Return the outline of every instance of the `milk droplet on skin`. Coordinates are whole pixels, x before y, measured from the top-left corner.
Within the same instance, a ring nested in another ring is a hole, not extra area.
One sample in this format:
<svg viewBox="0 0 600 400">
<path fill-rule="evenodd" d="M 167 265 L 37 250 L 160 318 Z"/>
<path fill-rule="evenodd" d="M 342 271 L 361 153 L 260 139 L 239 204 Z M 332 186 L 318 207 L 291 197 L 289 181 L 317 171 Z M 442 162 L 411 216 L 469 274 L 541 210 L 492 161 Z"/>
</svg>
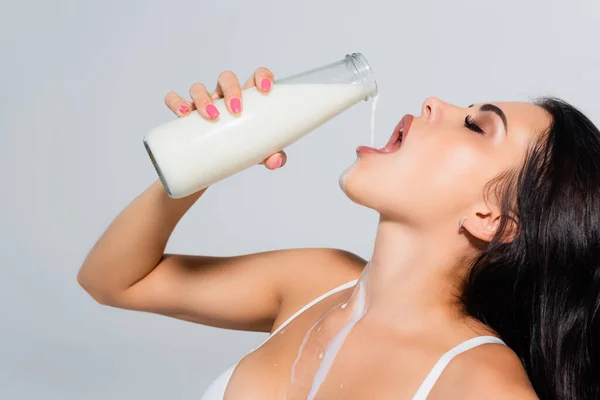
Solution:
<svg viewBox="0 0 600 400">
<path fill-rule="evenodd" d="M 323 354 L 325 353 L 321 352 L 319 355 L 319 359 L 322 359 L 323 358 Z"/>
<path fill-rule="evenodd" d="M 343 309 L 345 309 L 347 305 L 347 303 L 345 303 L 340 307 Z"/>
<path fill-rule="evenodd" d="M 307 397 L 307 400 L 313 400 L 315 397 L 321 385 L 324 381 L 330 370 L 335 358 L 350 332 L 356 324 L 364 315 L 367 304 L 366 303 L 365 283 L 363 279 L 358 285 L 355 292 L 357 297 L 356 301 L 353 307 L 351 319 L 333 338 L 325 351 L 325 358 L 320 364 L 313 378 L 310 391 Z"/>
<path fill-rule="evenodd" d="M 369 262 L 364 270 L 361 278 L 351 297 L 356 299 L 355 303 L 352 307 L 350 320 L 333 337 L 320 356 L 321 361 L 313 377 L 308 396 L 305 400 L 313 400 L 316 394 L 328 373 L 337 354 L 345 341 L 346 338 L 355 325 L 364 315 L 368 306 L 367 297 L 365 291 L 366 282 L 368 281 Z M 334 307 L 323 315 L 319 320 L 308 329 L 298 350 L 297 356 L 292 365 L 291 376 L 291 384 L 294 385 L 295 377 L 295 370 L 300 359 L 311 332 L 336 308 Z M 300 387 L 304 386 L 304 380 L 300 382 Z M 320 325 L 317 331 L 320 332 Z"/>
<path fill-rule="evenodd" d="M 345 183 L 348 175 L 352 173 L 353 170 L 357 167 L 357 163 L 358 159 L 357 158 L 350 166 L 346 168 L 340 176 L 339 180 L 338 181 L 339 186 L 343 191 L 344 189 Z"/>
<path fill-rule="evenodd" d="M 369 262 L 363 271 L 363 275 L 355 288 L 351 298 L 356 297 L 356 301 L 352 304 L 351 319 L 332 339 L 325 350 L 324 354 L 324 358 L 320 363 L 314 375 L 310 390 L 306 400 L 313 400 L 329 372 L 336 357 L 347 337 L 358 321 L 363 318 L 368 307 L 368 302 L 366 290 L 366 284 L 368 280 L 368 276 L 370 263 Z"/>
<path fill-rule="evenodd" d="M 291 383 L 294 384 L 295 378 L 295 370 L 297 365 L 300 360 L 305 345 L 309 338 L 311 333 L 317 325 L 319 325 L 329 314 L 333 310 L 330 310 L 312 325 L 309 329 L 305 335 L 301 344 L 300 345 L 296 358 L 293 363 L 291 369 Z M 320 325 L 317 332 L 321 329 Z"/>
</svg>

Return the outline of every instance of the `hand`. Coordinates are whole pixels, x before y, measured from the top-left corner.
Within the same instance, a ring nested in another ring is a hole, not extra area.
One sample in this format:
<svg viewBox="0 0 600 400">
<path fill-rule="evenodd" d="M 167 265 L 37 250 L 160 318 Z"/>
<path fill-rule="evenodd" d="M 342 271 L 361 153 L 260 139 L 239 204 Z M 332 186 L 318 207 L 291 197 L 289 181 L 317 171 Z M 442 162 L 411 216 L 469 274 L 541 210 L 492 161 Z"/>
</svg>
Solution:
<svg viewBox="0 0 600 400">
<path fill-rule="evenodd" d="M 242 90 L 255 87 L 262 92 L 267 93 L 272 89 L 274 78 L 273 73 L 269 70 L 265 68 L 258 68 L 245 83 L 242 89 L 240 86 L 237 76 L 231 71 L 226 71 L 220 74 L 216 88 L 211 94 L 202 83 L 195 83 L 190 88 L 191 103 L 174 92 L 169 92 L 165 97 L 165 104 L 179 117 L 185 117 L 195 110 L 203 117 L 209 120 L 216 119 L 219 115 L 218 109 L 214 106 L 213 101 L 224 97 L 227 108 L 232 114 L 236 114 L 242 111 Z M 281 167 L 286 164 L 287 156 L 283 150 L 264 159 L 260 164 L 265 165 L 267 169 L 273 170 Z"/>
</svg>

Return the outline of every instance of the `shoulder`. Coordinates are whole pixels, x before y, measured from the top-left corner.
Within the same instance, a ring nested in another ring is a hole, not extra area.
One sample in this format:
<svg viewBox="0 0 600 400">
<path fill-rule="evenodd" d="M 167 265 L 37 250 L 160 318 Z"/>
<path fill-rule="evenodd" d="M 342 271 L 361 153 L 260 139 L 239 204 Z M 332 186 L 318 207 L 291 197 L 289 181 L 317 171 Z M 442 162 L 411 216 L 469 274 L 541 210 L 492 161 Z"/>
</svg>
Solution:
<svg viewBox="0 0 600 400">
<path fill-rule="evenodd" d="M 529 400 L 538 399 L 519 358 L 509 347 L 499 344 L 484 344 L 469 350 L 455 357 L 447 366 L 432 391 L 432 399 L 459 398 L 463 400 L 472 400 L 484 398 L 491 400 L 508 400 L 512 399 Z"/>
<path fill-rule="evenodd" d="M 335 248 L 303 248 L 286 250 L 285 263 L 277 267 L 277 284 L 280 295 L 280 314 L 277 319 L 280 320 L 292 314 L 304 305 L 323 294 L 343 284 L 358 278 L 368 261 L 351 252 Z"/>
<path fill-rule="evenodd" d="M 315 294 L 319 295 L 333 288 L 358 277 L 368 262 L 355 254 L 345 250 L 333 248 L 303 248 L 301 249 L 290 249 L 284 265 L 279 266 L 278 277 L 281 281 L 280 285 L 284 291 L 284 295 L 293 293 L 311 295 Z"/>
</svg>

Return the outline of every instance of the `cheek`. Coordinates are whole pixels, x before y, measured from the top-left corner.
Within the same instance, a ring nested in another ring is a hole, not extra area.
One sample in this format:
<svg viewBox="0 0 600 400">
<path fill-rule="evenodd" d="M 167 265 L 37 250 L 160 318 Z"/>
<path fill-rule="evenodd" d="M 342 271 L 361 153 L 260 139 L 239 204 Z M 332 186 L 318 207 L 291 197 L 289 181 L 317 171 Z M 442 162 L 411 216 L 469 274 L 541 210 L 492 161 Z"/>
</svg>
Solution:
<svg viewBox="0 0 600 400">
<path fill-rule="evenodd" d="M 423 168 L 424 174 L 423 178 L 429 180 L 431 184 L 429 185 L 432 189 L 442 193 L 447 192 L 455 187 L 461 187 L 463 183 L 470 182 L 477 173 L 479 161 L 480 157 L 471 149 L 463 146 L 448 146 L 440 151 L 436 156 L 431 157 L 429 161 L 424 164 Z"/>
<path fill-rule="evenodd" d="M 435 199 L 438 203 L 443 198 L 447 208 L 461 209 L 477 200 L 485 183 L 491 169 L 490 163 L 485 163 L 486 159 L 480 149 L 460 144 L 447 143 L 428 157 L 423 157 L 419 160 L 415 158 L 411 160 L 413 167 L 418 173 L 415 181 L 422 201 L 429 199 Z"/>
</svg>

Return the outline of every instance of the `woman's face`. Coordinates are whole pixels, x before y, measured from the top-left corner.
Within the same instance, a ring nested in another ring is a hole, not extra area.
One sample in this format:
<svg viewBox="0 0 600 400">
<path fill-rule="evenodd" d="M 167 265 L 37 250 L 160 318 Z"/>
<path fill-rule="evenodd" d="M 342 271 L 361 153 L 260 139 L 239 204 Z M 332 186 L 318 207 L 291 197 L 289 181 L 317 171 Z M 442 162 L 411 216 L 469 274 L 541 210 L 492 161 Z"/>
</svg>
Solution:
<svg viewBox="0 0 600 400">
<path fill-rule="evenodd" d="M 542 108 L 534 104 L 517 102 L 499 102 L 475 104 L 469 107 L 458 107 L 432 97 L 423 102 L 421 117 L 407 116 L 404 120 L 405 127 L 400 148 L 394 143 L 387 147 L 392 151 L 385 153 L 378 153 L 367 148 L 359 148 L 357 161 L 343 173 L 339 184 L 351 200 L 380 212 L 384 216 L 416 226 L 425 227 L 459 220 L 462 216 L 467 217 L 484 204 L 484 185 L 503 172 L 521 167 L 528 147 L 550 124 L 551 118 Z"/>
</svg>

